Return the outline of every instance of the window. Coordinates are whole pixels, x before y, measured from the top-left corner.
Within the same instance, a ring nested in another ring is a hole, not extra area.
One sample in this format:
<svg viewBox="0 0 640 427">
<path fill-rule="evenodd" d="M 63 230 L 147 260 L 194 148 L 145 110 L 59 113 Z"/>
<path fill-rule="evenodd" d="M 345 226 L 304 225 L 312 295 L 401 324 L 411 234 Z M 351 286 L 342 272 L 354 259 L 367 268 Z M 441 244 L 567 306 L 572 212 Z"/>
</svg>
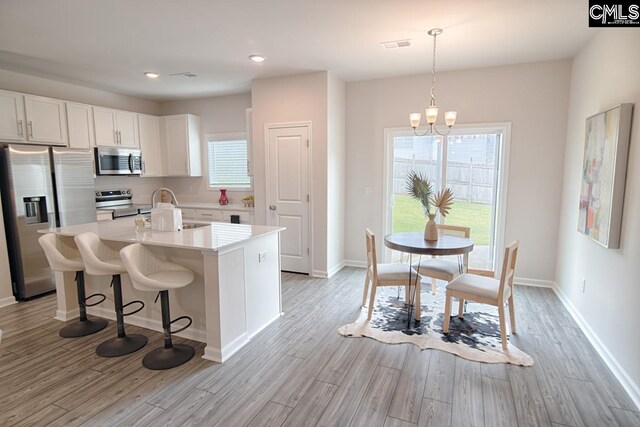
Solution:
<svg viewBox="0 0 640 427">
<path fill-rule="evenodd" d="M 505 175 L 509 127 L 507 123 L 467 126 L 457 125 L 448 136 L 432 135 L 419 137 L 414 135 L 412 130 L 386 129 L 386 150 L 387 188 L 385 223 L 385 232 L 414 231 L 423 230 L 426 221 L 421 205 L 406 193 L 406 177 L 410 170 L 419 171 L 431 180 L 435 191 L 448 186 L 454 193 L 454 205 L 449 215 L 445 218 L 438 217 L 438 222 L 456 225 L 469 226 L 475 245 L 469 260 L 471 268 L 494 270 L 500 259 L 503 244 L 504 212 L 506 188 Z"/>
<path fill-rule="evenodd" d="M 246 189 L 251 188 L 251 180 L 248 174 L 248 149 L 246 136 L 243 134 L 226 134 L 222 135 L 207 135 L 208 184 L 210 188 L 242 188 Z"/>
</svg>

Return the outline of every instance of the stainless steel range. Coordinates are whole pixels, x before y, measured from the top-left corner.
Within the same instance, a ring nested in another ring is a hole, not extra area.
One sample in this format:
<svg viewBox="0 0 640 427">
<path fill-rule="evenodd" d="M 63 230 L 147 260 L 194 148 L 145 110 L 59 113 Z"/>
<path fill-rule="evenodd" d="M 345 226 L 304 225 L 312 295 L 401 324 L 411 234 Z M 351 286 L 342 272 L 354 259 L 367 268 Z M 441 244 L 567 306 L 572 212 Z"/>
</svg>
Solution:
<svg viewBox="0 0 640 427">
<path fill-rule="evenodd" d="M 96 190 L 96 208 L 112 211 L 112 215 L 114 219 L 130 216 L 134 216 L 138 214 L 149 214 L 152 208 L 150 204 L 135 204 L 131 201 L 133 196 L 130 189 L 120 189 L 116 190 Z"/>
</svg>

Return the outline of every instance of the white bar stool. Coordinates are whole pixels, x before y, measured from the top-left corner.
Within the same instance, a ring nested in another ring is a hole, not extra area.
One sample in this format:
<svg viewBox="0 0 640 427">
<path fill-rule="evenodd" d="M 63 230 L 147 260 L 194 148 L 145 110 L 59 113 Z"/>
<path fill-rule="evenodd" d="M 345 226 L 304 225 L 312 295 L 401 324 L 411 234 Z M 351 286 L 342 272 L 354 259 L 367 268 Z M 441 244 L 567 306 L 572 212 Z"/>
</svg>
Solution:
<svg viewBox="0 0 640 427">
<path fill-rule="evenodd" d="M 124 325 L 124 317 L 138 312 L 144 308 L 144 303 L 140 301 L 133 301 L 123 306 L 121 283 L 121 274 L 125 274 L 126 270 L 117 251 L 110 248 L 104 244 L 95 233 L 81 233 L 74 238 L 80 252 L 87 273 L 96 276 L 112 276 L 112 282 L 116 315 L 117 337 L 105 341 L 97 347 L 96 352 L 101 357 L 114 357 L 121 356 L 135 352 L 145 346 L 147 342 L 147 337 L 140 335 L 126 335 Z M 141 308 L 129 313 L 124 313 L 124 308 L 134 303 L 140 304 Z"/>
<path fill-rule="evenodd" d="M 86 307 L 96 305 L 102 303 L 107 297 L 103 294 L 98 293 L 93 294 L 88 297 L 85 296 L 84 275 L 84 265 L 80 256 L 78 249 L 68 241 L 60 238 L 55 233 L 48 233 L 41 236 L 38 240 L 44 252 L 50 266 L 53 271 L 64 272 L 76 272 L 75 280 L 77 287 L 77 295 L 79 310 L 79 321 L 66 326 L 59 331 L 59 336 L 67 338 L 73 338 L 85 336 L 95 333 L 103 329 L 108 325 L 108 321 L 104 319 L 88 319 L 86 311 Z M 102 299 L 89 305 L 86 301 L 94 297 L 102 297 Z"/>
<path fill-rule="evenodd" d="M 164 334 L 164 347 L 156 348 L 143 357 L 143 366 L 149 369 L 156 370 L 168 369 L 182 365 L 192 358 L 195 352 L 194 348 L 188 345 L 172 343 L 172 333 L 178 333 L 188 328 L 192 323 L 192 319 L 187 316 L 181 316 L 171 321 L 169 307 L 169 295 L 168 290 L 182 288 L 192 283 L 195 277 L 192 271 L 182 266 L 162 260 L 153 255 L 149 250 L 137 242 L 120 250 L 120 255 L 134 286 L 137 290 L 158 292 L 161 301 L 162 322 Z M 171 324 L 183 319 L 189 320 L 187 325 L 175 331 L 171 331 Z"/>
</svg>

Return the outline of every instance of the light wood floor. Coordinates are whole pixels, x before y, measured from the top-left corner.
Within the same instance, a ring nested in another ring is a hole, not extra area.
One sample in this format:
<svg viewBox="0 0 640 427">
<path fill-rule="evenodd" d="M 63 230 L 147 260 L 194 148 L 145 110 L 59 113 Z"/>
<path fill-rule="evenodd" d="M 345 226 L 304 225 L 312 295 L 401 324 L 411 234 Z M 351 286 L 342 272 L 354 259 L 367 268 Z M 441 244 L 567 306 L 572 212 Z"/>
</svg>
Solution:
<svg viewBox="0 0 640 427">
<path fill-rule="evenodd" d="M 337 334 L 336 328 L 357 318 L 365 270 L 348 268 L 328 280 L 284 273 L 283 296 L 286 315 L 268 328 L 222 366 L 201 359 L 203 345 L 196 342 L 196 359 L 171 371 L 150 371 L 141 367 L 141 359 L 147 350 L 161 344 L 161 334 L 129 326 L 127 331 L 147 334 L 151 343 L 135 355 L 107 360 L 94 355 L 95 345 L 114 334 L 114 324 L 94 336 L 78 339 L 62 339 L 56 334 L 62 324 L 54 320 L 55 298 L 51 296 L 0 309 L 0 327 L 5 333 L 0 348 L 0 426 L 132 425 L 309 426 L 317 425 L 358 426 L 561 426 L 640 426 L 639 412 L 550 289 L 516 287 L 517 315 L 520 333 L 511 340 L 536 359 L 534 368 L 475 363 L 438 351 L 421 351 L 413 345 L 386 345 L 367 338 L 345 338 Z"/>
</svg>

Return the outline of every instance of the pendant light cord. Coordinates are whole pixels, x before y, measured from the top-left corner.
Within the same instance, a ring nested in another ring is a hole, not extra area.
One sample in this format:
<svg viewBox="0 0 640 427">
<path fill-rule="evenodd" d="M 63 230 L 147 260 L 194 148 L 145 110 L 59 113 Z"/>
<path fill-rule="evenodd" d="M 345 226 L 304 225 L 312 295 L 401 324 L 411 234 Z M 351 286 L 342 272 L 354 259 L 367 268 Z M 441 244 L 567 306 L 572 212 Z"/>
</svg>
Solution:
<svg viewBox="0 0 640 427">
<path fill-rule="evenodd" d="M 435 98 L 436 76 L 435 72 L 436 64 L 436 39 L 437 35 L 433 34 L 433 51 L 432 72 L 432 85 L 430 93 L 431 93 L 431 98 L 433 102 L 434 105 L 435 103 Z"/>
</svg>

